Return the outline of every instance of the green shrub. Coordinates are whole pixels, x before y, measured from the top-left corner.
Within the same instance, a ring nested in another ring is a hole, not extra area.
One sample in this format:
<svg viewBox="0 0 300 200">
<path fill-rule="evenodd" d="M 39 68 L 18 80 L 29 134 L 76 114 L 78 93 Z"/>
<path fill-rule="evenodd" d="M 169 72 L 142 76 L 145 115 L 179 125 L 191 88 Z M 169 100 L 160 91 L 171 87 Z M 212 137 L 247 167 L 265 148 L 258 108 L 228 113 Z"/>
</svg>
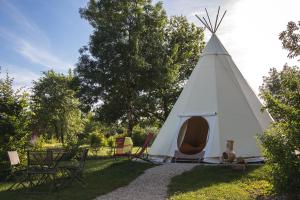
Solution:
<svg viewBox="0 0 300 200">
<path fill-rule="evenodd" d="M 279 193 L 284 193 L 292 196 L 300 193 L 300 155 L 294 152 L 300 147 L 299 139 L 291 137 L 295 133 L 293 128 L 287 123 L 278 123 L 273 125 L 273 127 L 266 131 L 264 135 L 260 137 L 264 148 L 264 154 L 267 159 L 267 164 L 271 166 L 270 175 L 271 173 L 272 180 L 276 190 Z"/>
<path fill-rule="evenodd" d="M 90 146 L 96 148 L 94 147 L 98 147 L 102 146 L 102 140 L 104 140 L 104 136 L 101 134 L 93 133 L 89 136 Z"/>
<path fill-rule="evenodd" d="M 158 132 L 157 128 L 153 127 L 142 128 L 138 126 L 136 126 L 133 131 L 132 135 L 132 139 L 134 144 L 134 146 L 143 146 L 145 140 L 148 133 L 153 132 L 151 133 L 156 133 Z"/>
<path fill-rule="evenodd" d="M 112 148 L 114 147 L 115 139 L 115 137 L 114 136 L 110 136 L 107 140 L 107 145 Z"/>
<path fill-rule="evenodd" d="M 30 121 L 32 114 L 29 108 L 29 102 L 28 93 L 18 90 L 14 90 L 12 86 L 13 84 L 13 80 L 7 74 L 5 78 L 0 78 L 0 161 L 8 160 L 7 151 L 17 151 L 22 159 L 25 153 L 25 149 L 28 144 L 29 137 L 30 133 L 29 129 Z M 1 74 L 1 67 L 0 69 L 0 76 Z"/>
<path fill-rule="evenodd" d="M 144 131 L 146 130 L 139 129 L 138 130 L 134 130 L 132 134 L 132 138 L 134 146 L 142 146 L 144 142 L 147 135 L 148 134 Z"/>
<path fill-rule="evenodd" d="M 297 67 L 290 67 L 286 65 L 283 70 L 278 72 L 276 69 L 271 69 L 268 77 L 264 77 L 264 83 L 261 88 L 261 96 L 265 102 L 265 106 L 271 114 L 275 120 L 271 127 L 260 137 L 264 149 L 264 153 L 268 163 L 272 169 L 270 171 L 273 183 L 277 193 L 281 193 L 289 196 L 300 194 L 300 155 L 297 155 L 300 150 L 300 69 Z"/>
<path fill-rule="evenodd" d="M 113 153 L 113 149 L 115 145 L 115 137 L 114 136 L 110 136 L 107 140 L 107 144 L 109 148 L 110 146 L 110 151 L 107 153 L 111 155 Z"/>
<path fill-rule="evenodd" d="M 33 145 L 32 143 L 32 148 L 35 150 L 41 150 L 45 147 L 46 143 L 46 140 L 45 139 L 42 135 L 38 137 L 34 143 Z"/>
<path fill-rule="evenodd" d="M 2 162 L 0 162 L 0 182 L 5 181 L 11 172 L 10 163 L 6 161 Z"/>
</svg>

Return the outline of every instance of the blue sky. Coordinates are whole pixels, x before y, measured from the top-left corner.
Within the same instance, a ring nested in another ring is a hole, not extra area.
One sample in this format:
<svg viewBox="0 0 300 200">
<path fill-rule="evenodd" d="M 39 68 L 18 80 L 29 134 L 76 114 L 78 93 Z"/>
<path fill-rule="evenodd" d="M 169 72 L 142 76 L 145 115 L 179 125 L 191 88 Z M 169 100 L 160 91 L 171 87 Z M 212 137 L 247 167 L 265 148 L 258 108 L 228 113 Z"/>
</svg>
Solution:
<svg viewBox="0 0 300 200">
<path fill-rule="evenodd" d="M 3 66 L 2 71 L 8 70 L 9 74 L 15 78 L 15 87 L 30 87 L 32 80 L 36 79 L 40 76 L 42 71 L 53 69 L 60 72 L 67 72 L 69 68 L 73 68 L 79 56 L 78 49 L 88 43 L 89 36 L 92 31 L 91 27 L 85 20 L 80 18 L 78 10 L 86 5 L 87 0 L 0 0 L 0 66 Z M 205 16 L 204 8 L 208 9 L 212 19 L 216 13 L 217 8 L 220 4 L 222 10 L 227 9 L 227 13 L 217 33 L 219 37 L 237 65 L 254 90 L 258 93 L 258 88 L 262 81 L 262 76 L 266 75 L 270 67 L 276 67 L 280 69 L 287 62 L 299 64 L 295 61 L 290 61 L 286 58 L 287 52 L 282 50 L 278 35 L 281 31 L 285 29 L 288 21 L 295 20 L 300 20 L 300 14 L 299 10 L 300 4 L 300 0 L 186 0 L 163 0 L 163 5 L 166 10 L 168 15 L 183 15 L 198 26 L 202 26 L 194 15 Z M 210 33 L 206 32 L 206 40 L 210 38 Z M 156 2 L 159 0 L 152 0 Z"/>
<path fill-rule="evenodd" d="M 25 86 L 29 87 L 32 79 L 38 78 L 42 72 L 50 69 L 54 69 L 60 72 L 66 72 L 69 68 L 73 67 L 77 60 L 78 56 L 78 49 L 82 46 L 88 44 L 89 35 L 92 30 L 88 23 L 79 16 L 78 9 L 86 5 L 86 0 L 53 0 L 49 1 L 43 0 L 0 0 L 0 64 L 3 68 L 2 71 L 8 70 L 9 74 L 15 78 L 15 83 L 16 87 Z"/>
</svg>

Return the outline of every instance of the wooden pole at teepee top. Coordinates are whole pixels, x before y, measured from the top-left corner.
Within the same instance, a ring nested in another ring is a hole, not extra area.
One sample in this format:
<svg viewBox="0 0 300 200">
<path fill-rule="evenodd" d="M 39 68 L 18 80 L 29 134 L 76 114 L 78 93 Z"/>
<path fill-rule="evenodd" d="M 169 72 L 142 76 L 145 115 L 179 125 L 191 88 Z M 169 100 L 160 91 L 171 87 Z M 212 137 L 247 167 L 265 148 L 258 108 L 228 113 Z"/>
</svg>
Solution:
<svg viewBox="0 0 300 200">
<path fill-rule="evenodd" d="M 223 19 L 227 11 L 228 10 L 226 10 L 223 15 L 220 21 L 217 26 L 216 30 L 217 30 Z"/>
<path fill-rule="evenodd" d="M 210 30 L 212 33 L 212 31 L 204 21 L 197 15 L 195 15 L 208 30 L 209 28 L 209 32 Z"/>
<path fill-rule="evenodd" d="M 217 29 L 216 28 L 218 22 L 218 18 L 220 9 L 220 5 L 218 8 L 218 10 L 215 22 L 214 31 L 215 33 Z"/>
<path fill-rule="evenodd" d="M 210 26 L 212 31 L 214 32 L 213 27 L 211 23 L 209 15 L 206 8 L 205 9 L 209 22 Z"/>
<path fill-rule="evenodd" d="M 201 22 L 210 32 L 214 34 L 218 29 L 227 11 L 226 9 L 224 13 L 222 16 L 220 21 L 218 22 L 220 10 L 220 6 L 219 5 L 218 10 L 214 26 L 212 25 L 207 9 L 205 8 L 206 13 L 208 20 L 208 22 L 205 17 L 201 17 L 204 19 L 202 19 L 197 15 L 195 15 Z"/>
<path fill-rule="evenodd" d="M 203 19 L 206 23 L 209 28 L 209 29 L 213 34 L 213 31 L 206 20 L 204 16 Z"/>
</svg>

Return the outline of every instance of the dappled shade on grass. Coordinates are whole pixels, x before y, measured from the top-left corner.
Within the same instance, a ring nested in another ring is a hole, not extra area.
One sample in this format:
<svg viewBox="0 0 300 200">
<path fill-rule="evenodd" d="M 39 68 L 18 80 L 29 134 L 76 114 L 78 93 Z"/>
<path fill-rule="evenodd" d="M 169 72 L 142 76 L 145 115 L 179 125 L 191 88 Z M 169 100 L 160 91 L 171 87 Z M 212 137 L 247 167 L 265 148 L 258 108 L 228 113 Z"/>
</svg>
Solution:
<svg viewBox="0 0 300 200">
<path fill-rule="evenodd" d="M 88 185 L 86 188 L 82 188 L 79 184 L 75 182 L 70 186 L 63 189 L 57 192 L 49 194 L 25 194 L 23 190 L 10 191 L 12 192 L 6 191 L 8 184 L 4 183 L 0 183 L 0 200 L 5 199 L 16 200 L 25 199 L 36 200 L 40 199 L 47 200 L 67 200 L 71 199 L 82 200 L 89 200 L 112 191 L 117 188 L 128 184 L 138 176 L 143 173 L 144 170 L 151 167 L 153 165 L 146 163 L 139 163 L 121 159 L 118 161 L 111 159 L 106 160 L 93 160 L 87 161 L 86 169 L 84 175 Z"/>
<path fill-rule="evenodd" d="M 209 200 L 216 200 L 220 199 L 233 200 L 239 200 L 256 199 L 257 196 L 261 196 L 269 194 L 272 188 L 271 184 L 268 182 L 265 171 L 267 170 L 265 166 L 249 166 L 245 172 L 237 171 L 233 171 L 230 167 L 218 166 L 198 166 L 192 170 L 181 175 L 174 177 L 169 185 L 168 192 L 171 200 L 190 200 L 194 199 Z"/>
</svg>

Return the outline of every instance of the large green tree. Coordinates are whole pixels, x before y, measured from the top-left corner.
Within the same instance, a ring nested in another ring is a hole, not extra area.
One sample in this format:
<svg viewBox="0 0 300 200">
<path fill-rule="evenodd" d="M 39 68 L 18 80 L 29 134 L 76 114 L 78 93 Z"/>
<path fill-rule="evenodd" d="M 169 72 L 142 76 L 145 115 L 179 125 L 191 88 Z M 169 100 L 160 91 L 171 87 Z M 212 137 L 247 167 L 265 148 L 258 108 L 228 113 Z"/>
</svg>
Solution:
<svg viewBox="0 0 300 200">
<path fill-rule="evenodd" d="M 193 24 L 190 24 L 184 16 L 174 16 L 167 22 L 164 32 L 164 41 L 161 45 L 165 53 L 161 55 L 156 54 L 156 58 L 163 57 L 162 69 L 167 69 L 158 80 L 158 84 L 149 92 L 149 97 L 154 98 L 154 103 L 149 105 L 155 106 L 152 108 L 146 111 L 158 119 L 160 123 L 164 122 L 172 108 L 196 64 L 205 45 L 204 40 L 204 33 L 202 29 L 197 27 Z"/>
<path fill-rule="evenodd" d="M 82 114 L 79 108 L 80 104 L 78 99 L 75 96 L 76 93 L 72 86 L 73 82 L 73 76 L 70 71 L 68 75 L 66 75 L 57 73 L 51 70 L 50 71 L 44 72 L 42 77 L 38 80 L 33 82 L 32 94 L 32 111 L 34 112 L 33 125 L 34 130 L 40 134 L 50 138 L 55 137 L 64 144 L 66 138 L 69 143 L 71 139 L 83 130 L 83 125 Z"/>
<path fill-rule="evenodd" d="M 6 78 L 0 78 L 0 158 L 1 160 L 6 157 L 7 151 L 12 150 L 18 150 L 19 154 L 23 152 L 24 148 L 28 143 L 30 134 L 29 126 L 31 115 L 29 108 L 28 93 L 13 89 L 13 79 L 6 74 Z"/>
<path fill-rule="evenodd" d="M 191 66 L 195 64 L 195 55 L 199 55 L 203 37 L 203 32 L 194 26 L 189 25 L 184 17 L 179 17 L 168 20 L 161 3 L 152 4 L 150 0 L 117 1 L 113 0 L 91 0 L 86 8 L 80 10 L 81 16 L 87 20 L 93 26 L 94 30 L 90 38 L 90 42 L 88 47 L 83 47 L 80 51 L 81 55 L 76 70 L 78 79 L 80 83 L 80 97 L 87 107 L 100 102 L 100 105 L 97 110 L 97 116 L 102 120 L 110 123 L 117 122 L 123 122 L 127 124 L 127 130 L 129 135 L 131 135 L 133 127 L 142 119 L 153 117 L 163 120 L 170 108 L 181 87 L 179 80 L 183 80 L 191 70 Z"/>
<path fill-rule="evenodd" d="M 273 180 L 275 188 L 279 193 L 287 193 L 291 199 L 299 198 L 300 192 L 300 69 L 296 66 L 291 67 L 286 64 L 281 72 L 273 68 L 271 69 L 268 76 L 264 77 L 264 82 L 260 90 L 260 94 L 265 102 L 265 106 L 276 121 L 272 125 L 261 138 L 267 160 L 271 167 L 272 180 Z M 299 56 L 300 46 L 299 34 L 294 31 L 299 30 L 294 22 L 290 22 L 287 27 L 287 30 L 282 32 L 280 35 L 280 39 L 284 48 L 289 50 L 289 54 L 288 57 L 292 58 Z"/>
<path fill-rule="evenodd" d="M 282 42 L 282 44 L 283 48 L 288 50 L 289 52 L 288 56 L 289 58 L 293 58 L 299 56 L 300 54 L 300 21 L 298 21 L 298 23 L 292 21 L 290 22 L 289 22 L 287 26 L 287 30 L 284 31 L 280 33 L 280 37 L 279 38 Z"/>
</svg>

